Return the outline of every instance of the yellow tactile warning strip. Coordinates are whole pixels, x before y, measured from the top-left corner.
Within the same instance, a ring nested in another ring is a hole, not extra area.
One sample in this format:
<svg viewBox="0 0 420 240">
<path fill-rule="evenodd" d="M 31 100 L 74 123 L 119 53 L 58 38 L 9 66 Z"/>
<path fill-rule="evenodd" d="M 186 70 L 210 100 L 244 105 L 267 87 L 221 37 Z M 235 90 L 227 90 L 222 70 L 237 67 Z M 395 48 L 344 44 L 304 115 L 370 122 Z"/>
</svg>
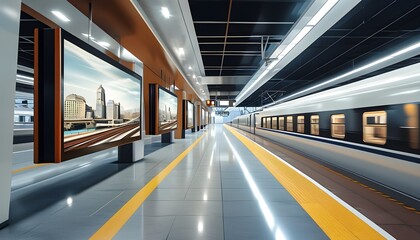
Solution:
<svg viewBox="0 0 420 240">
<path fill-rule="evenodd" d="M 12 171 L 12 174 L 14 174 L 24 171 L 35 168 L 51 164 L 49 163 L 46 163 L 42 164 L 38 164 L 25 167 L 17 169 Z"/>
<path fill-rule="evenodd" d="M 326 234 L 330 239 L 392 239 L 394 238 L 362 215 L 339 199 L 327 190 L 305 175 L 280 158 L 246 137 L 239 133 L 231 127 L 225 125 L 226 128 L 246 146 L 271 173 L 286 189 L 304 209 Z"/>
<path fill-rule="evenodd" d="M 155 189 L 169 174 L 187 155 L 202 139 L 207 133 L 206 132 L 176 158 L 164 169 L 152 179 L 139 191 L 121 208 L 117 212 L 95 233 L 90 237 L 91 240 L 95 240 L 112 239 L 137 210 L 143 203 L 147 198 Z"/>
</svg>

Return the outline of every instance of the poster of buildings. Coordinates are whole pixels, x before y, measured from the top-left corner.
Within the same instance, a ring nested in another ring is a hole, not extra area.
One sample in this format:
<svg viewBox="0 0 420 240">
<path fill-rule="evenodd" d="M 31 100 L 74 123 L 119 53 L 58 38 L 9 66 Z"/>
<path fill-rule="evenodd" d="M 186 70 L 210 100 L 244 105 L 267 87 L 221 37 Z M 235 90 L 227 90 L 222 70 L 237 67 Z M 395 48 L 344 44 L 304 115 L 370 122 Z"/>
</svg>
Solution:
<svg viewBox="0 0 420 240">
<path fill-rule="evenodd" d="M 64 130 L 64 152 L 85 148 L 111 142 L 126 141 L 140 136 L 140 117 L 141 95 L 141 80 L 97 57 L 68 41 L 64 39 L 64 78 L 63 82 L 64 90 L 63 94 L 64 100 Z"/>
<path fill-rule="evenodd" d="M 171 130 L 175 130 L 177 127 L 177 102 L 178 100 L 176 96 L 166 91 L 161 88 L 159 88 L 158 97 L 159 106 L 158 107 L 158 120 L 159 132 L 163 132 Z"/>
<path fill-rule="evenodd" d="M 195 127 L 194 126 L 194 122 L 193 124 L 194 118 L 194 106 L 191 102 L 187 101 L 187 129 Z"/>
</svg>

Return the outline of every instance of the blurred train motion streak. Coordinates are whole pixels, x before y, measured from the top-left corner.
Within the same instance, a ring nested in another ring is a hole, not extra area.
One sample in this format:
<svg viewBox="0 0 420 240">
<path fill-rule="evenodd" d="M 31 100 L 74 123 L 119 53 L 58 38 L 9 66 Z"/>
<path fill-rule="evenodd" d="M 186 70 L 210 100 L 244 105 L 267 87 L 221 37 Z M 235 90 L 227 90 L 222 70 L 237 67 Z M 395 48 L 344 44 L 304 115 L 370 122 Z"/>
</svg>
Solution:
<svg viewBox="0 0 420 240">
<path fill-rule="evenodd" d="M 228 123 L 235 127 L 272 140 L 288 147 L 295 149 L 329 165 L 353 174 L 386 188 L 399 193 L 418 204 L 420 197 L 420 143 L 419 125 L 420 85 L 420 64 L 418 63 L 353 83 L 303 97 L 267 108 L 260 112 L 241 116 Z"/>
</svg>

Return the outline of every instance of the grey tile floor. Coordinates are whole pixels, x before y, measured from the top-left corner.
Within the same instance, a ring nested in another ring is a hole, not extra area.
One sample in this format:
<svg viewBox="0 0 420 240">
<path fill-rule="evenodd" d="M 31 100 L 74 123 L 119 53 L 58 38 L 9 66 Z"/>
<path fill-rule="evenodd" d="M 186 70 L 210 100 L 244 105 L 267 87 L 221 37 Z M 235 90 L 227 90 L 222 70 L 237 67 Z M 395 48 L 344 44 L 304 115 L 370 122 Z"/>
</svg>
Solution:
<svg viewBox="0 0 420 240">
<path fill-rule="evenodd" d="M 209 126 L 208 133 L 185 158 L 152 193 L 117 234 L 114 239 L 244 239 L 329 239 L 319 227 L 246 147 L 221 125 Z M 87 239 L 94 233 L 140 189 L 203 133 L 189 134 L 185 140 L 179 140 L 146 156 L 144 160 L 134 164 L 121 166 L 110 161 L 66 173 L 37 185 L 36 189 L 55 189 L 56 192 L 42 191 L 43 195 L 25 188 L 12 192 L 12 215 L 19 209 L 27 214 L 14 221 L 12 217 L 10 226 L 0 231 L 0 239 Z M 80 184 L 81 179 L 87 182 L 80 188 L 74 188 L 74 184 Z M 42 209 L 25 208 L 26 204 L 34 204 Z M 44 199 L 51 199 L 43 206 Z"/>
</svg>

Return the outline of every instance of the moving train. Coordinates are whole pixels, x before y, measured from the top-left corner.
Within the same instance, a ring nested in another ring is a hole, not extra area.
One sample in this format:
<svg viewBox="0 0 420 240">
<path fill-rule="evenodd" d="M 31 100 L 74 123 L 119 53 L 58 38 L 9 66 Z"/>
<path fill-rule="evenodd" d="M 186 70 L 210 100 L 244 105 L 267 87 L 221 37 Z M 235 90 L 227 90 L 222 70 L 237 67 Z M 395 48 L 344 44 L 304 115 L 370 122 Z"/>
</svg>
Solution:
<svg viewBox="0 0 420 240">
<path fill-rule="evenodd" d="M 235 127 L 266 138 L 285 146 L 299 151 L 325 164 L 349 173 L 358 178 L 364 179 L 390 192 L 397 193 L 413 205 L 419 206 L 420 192 L 420 136 L 419 132 L 420 116 L 420 63 L 352 83 L 303 97 L 267 108 L 260 112 L 237 117 L 229 124 Z"/>
<path fill-rule="evenodd" d="M 33 140 L 33 133 L 34 111 L 33 94 L 24 92 L 17 91 L 15 96 L 14 117 L 14 136 L 13 140 L 14 144 L 32 142 Z"/>
</svg>

